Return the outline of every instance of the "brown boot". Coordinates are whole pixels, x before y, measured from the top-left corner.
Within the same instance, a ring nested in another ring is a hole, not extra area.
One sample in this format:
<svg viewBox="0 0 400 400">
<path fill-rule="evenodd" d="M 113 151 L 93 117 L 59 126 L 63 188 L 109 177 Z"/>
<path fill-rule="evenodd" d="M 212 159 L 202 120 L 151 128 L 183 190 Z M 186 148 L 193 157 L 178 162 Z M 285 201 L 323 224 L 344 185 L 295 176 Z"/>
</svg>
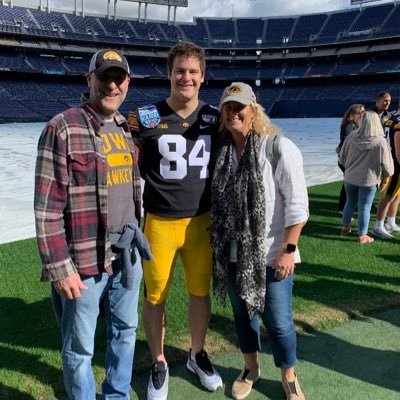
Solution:
<svg viewBox="0 0 400 400">
<path fill-rule="evenodd" d="M 256 368 L 249 370 L 244 368 L 238 377 L 235 381 L 232 387 L 232 397 L 237 400 L 241 400 L 246 398 L 250 393 L 253 385 L 257 382 L 260 377 L 260 368 Z"/>
<path fill-rule="evenodd" d="M 295 380 L 290 382 L 286 380 L 286 379 L 282 381 L 282 385 L 286 395 L 286 399 L 289 400 L 305 400 L 304 394 L 303 394 L 298 381 L 297 375 L 295 375 Z"/>
</svg>

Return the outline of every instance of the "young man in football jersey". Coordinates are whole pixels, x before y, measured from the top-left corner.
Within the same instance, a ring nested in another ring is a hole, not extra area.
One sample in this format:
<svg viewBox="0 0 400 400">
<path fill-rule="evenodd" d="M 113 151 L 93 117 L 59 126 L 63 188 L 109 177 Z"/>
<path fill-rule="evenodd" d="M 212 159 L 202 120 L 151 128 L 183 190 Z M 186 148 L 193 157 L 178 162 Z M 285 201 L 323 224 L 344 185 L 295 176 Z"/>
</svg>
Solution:
<svg viewBox="0 0 400 400">
<path fill-rule="evenodd" d="M 210 177 L 209 166 L 212 138 L 218 131 L 218 110 L 199 100 L 199 90 L 205 76 L 205 58 L 203 50 L 191 43 L 179 43 L 170 50 L 167 61 L 168 75 L 170 82 L 170 96 L 156 104 L 138 108 L 130 113 L 128 120 L 133 134 L 138 136 L 142 151 L 141 174 L 145 181 L 143 203 L 146 215 L 144 230 L 150 244 L 153 260 L 144 263 L 145 297 L 143 307 L 143 323 L 153 360 L 147 393 L 147 400 L 166 399 L 168 394 L 168 365 L 164 353 L 164 341 L 166 322 L 165 305 L 173 275 L 174 265 L 178 254 L 182 260 L 186 287 L 189 296 L 188 321 L 191 334 L 191 348 L 188 354 L 187 369 L 198 376 L 203 386 L 212 392 L 223 386 L 221 377 L 211 364 L 203 348 L 211 311 L 211 304 L 209 294 L 211 274 L 211 261 L 212 253 L 209 242 Z"/>
<path fill-rule="evenodd" d="M 390 177 L 384 193 L 380 200 L 377 208 L 376 221 L 372 232 L 374 235 L 386 240 L 394 239 L 393 232 L 398 233 L 400 232 L 400 228 L 396 223 L 396 216 L 398 211 L 400 195 L 400 100 L 398 106 L 397 113 L 392 115 L 384 124 L 385 135 L 389 143 L 394 163 L 394 174 Z M 387 224 L 384 223 L 387 215 Z"/>
</svg>

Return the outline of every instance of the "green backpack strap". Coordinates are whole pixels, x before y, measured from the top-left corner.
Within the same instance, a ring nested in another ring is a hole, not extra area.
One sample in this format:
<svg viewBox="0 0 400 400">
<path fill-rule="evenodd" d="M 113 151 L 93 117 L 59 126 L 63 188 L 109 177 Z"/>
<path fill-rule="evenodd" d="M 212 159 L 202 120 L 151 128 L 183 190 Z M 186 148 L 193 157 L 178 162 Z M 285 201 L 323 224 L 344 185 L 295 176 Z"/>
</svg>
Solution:
<svg viewBox="0 0 400 400">
<path fill-rule="evenodd" d="M 276 168 L 281 156 L 280 148 L 279 144 L 281 135 L 274 133 L 276 134 L 271 134 L 267 137 L 266 148 L 266 156 L 272 167 L 273 172 L 275 175 L 275 172 Z"/>
</svg>

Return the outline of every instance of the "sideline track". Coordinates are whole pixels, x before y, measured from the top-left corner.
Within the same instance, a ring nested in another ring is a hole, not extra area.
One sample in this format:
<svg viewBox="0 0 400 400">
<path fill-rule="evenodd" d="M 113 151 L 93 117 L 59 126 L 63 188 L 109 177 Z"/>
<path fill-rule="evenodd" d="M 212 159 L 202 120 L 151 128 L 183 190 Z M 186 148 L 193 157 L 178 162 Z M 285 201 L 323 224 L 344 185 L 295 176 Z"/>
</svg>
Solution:
<svg viewBox="0 0 400 400">
<path fill-rule="evenodd" d="M 400 359 L 400 309 L 394 309 L 358 320 L 351 320 L 331 330 L 298 336 L 298 361 L 296 371 L 307 400 L 398 400 L 400 396 L 400 381 L 399 377 Z M 231 398 L 231 386 L 234 380 L 238 376 L 243 365 L 242 357 L 239 352 L 211 358 L 217 368 L 224 380 L 224 388 L 214 393 L 208 393 L 202 389 L 199 382 L 187 372 L 184 365 L 172 366 L 170 370 L 169 400 L 217 400 Z M 268 344 L 264 346 L 264 351 L 261 355 L 261 365 L 262 375 L 247 400 L 284 400 L 284 394 L 280 382 L 280 372 L 274 365 Z M 147 387 L 148 373 L 135 377 L 134 389 L 141 400 L 146 398 L 145 388 Z"/>
</svg>

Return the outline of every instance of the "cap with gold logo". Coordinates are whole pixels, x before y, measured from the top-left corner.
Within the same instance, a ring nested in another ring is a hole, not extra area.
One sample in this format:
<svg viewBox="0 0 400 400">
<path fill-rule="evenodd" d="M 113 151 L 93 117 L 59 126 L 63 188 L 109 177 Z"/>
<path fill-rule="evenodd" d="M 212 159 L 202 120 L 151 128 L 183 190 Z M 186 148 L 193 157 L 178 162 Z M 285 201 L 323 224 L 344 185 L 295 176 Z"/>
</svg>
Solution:
<svg viewBox="0 0 400 400">
<path fill-rule="evenodd" d="M 113 67 L 117 67 L 122 69 L 128 74 L 130 74 L 130 69 L 128 63 L 126 59 L 119 51 L 110 49 L 107 49 L 96 52 L 92 57 L 89 67 L 89 73 L 93 72 L 97 75 L 101 74 L 108 69 Z"/>
<path fill-rule="evenodd" d="M 242 104 L 246 106 L 256 101 L 256 97 L 252 89 L 248 84 L 241 82 L 233 82 L 231 85 L 224 89 L 223 93 L 221 98 L 219 107 L 221 108 L 223 104 L 230 101 L 234 101 Z"/>
</svg>

